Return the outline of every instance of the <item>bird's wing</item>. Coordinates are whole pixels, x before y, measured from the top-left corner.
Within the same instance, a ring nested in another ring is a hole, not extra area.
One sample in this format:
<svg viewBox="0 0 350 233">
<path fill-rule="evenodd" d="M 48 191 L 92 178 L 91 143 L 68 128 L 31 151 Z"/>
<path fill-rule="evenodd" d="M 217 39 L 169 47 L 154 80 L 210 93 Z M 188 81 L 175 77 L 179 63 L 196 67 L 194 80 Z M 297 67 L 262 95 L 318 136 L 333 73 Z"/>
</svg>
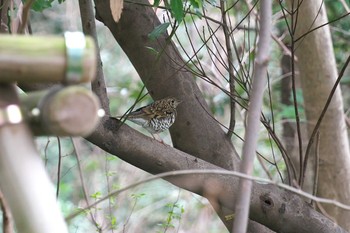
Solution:
<svg viewBox="0 0 350 233">
<path fill-rule="evenodd" d="M 144 106 L 130 113 L 127 118 L 131 120 L 131 119 L 136 118 L 144 118 L 145 120 L 149 120 L 153 118 L 154 116 L 154 114 L 150 106 Z"/>
</svg>

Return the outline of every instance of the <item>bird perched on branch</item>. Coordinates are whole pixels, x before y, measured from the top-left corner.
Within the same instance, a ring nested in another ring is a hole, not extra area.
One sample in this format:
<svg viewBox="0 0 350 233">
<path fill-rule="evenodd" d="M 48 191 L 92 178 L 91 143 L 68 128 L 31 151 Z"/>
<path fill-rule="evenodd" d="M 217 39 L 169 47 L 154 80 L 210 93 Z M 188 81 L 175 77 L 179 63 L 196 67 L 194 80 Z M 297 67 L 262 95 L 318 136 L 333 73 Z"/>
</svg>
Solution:
<svg viewBox="0 0 350 233">
<path fill-rule="evenodd" d="M 169 128 L 175 121 L 177 113 L 176 108 L 181 101 L 177 100 L 178 99 L 172 97 L 168 97 L 154 102 L 146 106 L 140 108 L 132 112 L 128 115 L 126 119 L 140 125 L 151 133 L 152 136 L 155 140 L 154 134 L 157 134 Z"/>
</svg>

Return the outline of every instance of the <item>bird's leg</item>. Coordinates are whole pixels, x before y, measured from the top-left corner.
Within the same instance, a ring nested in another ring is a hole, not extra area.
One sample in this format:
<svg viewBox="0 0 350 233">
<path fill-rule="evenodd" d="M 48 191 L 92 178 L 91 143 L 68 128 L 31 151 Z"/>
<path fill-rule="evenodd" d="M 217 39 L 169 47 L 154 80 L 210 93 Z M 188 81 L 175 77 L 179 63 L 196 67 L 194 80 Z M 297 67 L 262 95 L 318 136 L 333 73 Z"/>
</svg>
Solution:
<svg viewBox="0 0 350 233">
<path fill-rule="evenodd" d="M 153 134 L 151 132 L 151 134 L 153 138 L 154 139 L 159 142 L 163 144 L 165 144 L 163 140 L 162 140 L 158 134 Z M 157 137 L 154 136 L 156 135 Z"/>
</svg>

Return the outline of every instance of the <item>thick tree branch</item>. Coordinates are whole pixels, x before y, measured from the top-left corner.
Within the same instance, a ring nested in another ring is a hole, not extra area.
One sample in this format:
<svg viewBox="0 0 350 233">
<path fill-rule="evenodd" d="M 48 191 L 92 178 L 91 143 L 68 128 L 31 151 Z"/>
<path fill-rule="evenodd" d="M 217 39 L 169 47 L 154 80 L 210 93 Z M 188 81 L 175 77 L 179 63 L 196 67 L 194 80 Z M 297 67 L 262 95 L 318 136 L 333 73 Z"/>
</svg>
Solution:
<svg viewBox="0 0 350 233">
<path fill-rule="evenodd" d="M 188 153 L 224 168 L 232 170 L 240 160 L 235 152 L 230 139 L 226 137 L 225 133 L 210 115 L 207 113 L 208 109 L 204 99 L 193 77 L 182 68 L 186 65 L 180 56 L 173 43 L 169 41 L 166 34 L 162 35 L 157 40 L 152 41 L 148 38 L 148 34 L 160 23 L 152 8 L 147 6 L 138 5 L 138 3 L 149 4 L 146 0 L 135 0 L 135 3 L 125 3 L 121 19 L 117 25 L 114 21 L 111 14 L 108 1 L 95 1 L 97 18 L 101 21 L 109 28 L 119 44 L 127 55 L 142 79 L 149 92 L 154 99 L 158 99 L 169 96 L 175 97 L 183 101 L 178 108 L 178 115 L 174 125 L 171 129 L 171 134 L 174 146 Z M 148 48 L 150 47 L 159 52 L 158 55 Z M 207 108 L 205 112 L 202 106 Z"/>
<path fill-rule="evenodd" d="M 173 131 L 172 129 L 173 138 L 179 148 L 187 152 L 194 151 L 193 155 L 208 160 L 213 160 L 226 153 L 231 157 L 234 150 L 229 141 L 222 142 L 225 135 L 217 126 L 210 132 L 212 124 L 210 117 L 199 108 L 197 101 L 193 99 L 193 93 L 200 93 L 192 79 L 182 72 L 177 77 L 169 77 L 165 80 L 151 77 L 161 77 L 162 72 L 167 75 L 166 69 L 175 69 L 168 64 L 163 64 L 165 68 L 158 66 L 149 78 L 146 74 L 151 74 L 146 68 L 142 68 L 142 64 L 152 66 L 154 58 L 149 61 L 150 54 L 144 57 L 144 51 L 138 58 L 132 57 L 140 74 L 145 74 L 145 81 L 154 97 L 158 98 L 169 93 L 177 97 L 183 94 L 186 100 L 186 107 L 181 108 L 181 114 Z M 153 174 L 174 170 L 189 169 L 220 169 L 219 167 L 173 148 L 154 141 L 112 118 L 104 117 L 97 129 L 88 139 L 93 143 L 111 154 L 117 155 L 125 161 Z M 272 185 L 254 184 L 251 201 L 250 218 L 278 232 L 346 232 L 327 218 L 314 210 L 296 195 L 281 190 Z M 208 190 L 218 190 L 217 194 L 214 199 L 209 199 L 214 206 L 218 203 L 232 212 L 235 204 L 232 200 L 238 187 L 238 178 L 215 175 L 195 175 L 182 179 L 168 180 L 179 186 L 204 196 L 208 196 Z M 126 4 L 122 19 L 126 14 L 129 21 L 125 20 L 118 26 L 109 22 L 112 33 L 121 32 L 126 35 L 118 35 L 125 45 L 128 39 L 135 42 L 125 46 L 123 50 L 129 50 L 134 46 L 136 50 L 145 50 L 139 43 L 148 41 L 146 31 L 142 36 L 127 27 L 133 26 L 135 30 L 143 29 L 142 20 L 146 18 L 145 24 L 153 22 L 144 8 L 132 9 L 139 7 L 131 4 Z M 105 17 L 110 18 L 109 4 L 97 2 L 98 11 Z M 162 84 L 167 83 L 165 90 L 155 84 L 157 80 Z M 210 156 L 208 152 L 218 149 L 216 154 Z M 220 163 L 225 167 L 231 167 L 224 163 L 225 155 Z M 168 79 L 177 78 L 180 84 Z M 217 141 L 219 145 L 211 147 Z M 198 95 L 202 104 L 204 100 Z M 209 138 L 204 134 L 209 132 Z M 192 120 L 186 121 L 187 116 Z M 239 160 L 234 157 L 235 162 Z M 159 44 L 154 44 L 157 48 Z M 206 125 L 207 121 L 211 124 Z M 132 23 L 137 21 L 136 25 Z M 155 88 L 152 93 L 152 87 Z M 189 140 L 186 144 L 185 140 Z"/>
<path fill-rule="evenodd" d="M 87 139 L 104 150 L 119 157 L 129 163 L 151 173 L 156 174 L 169 171 L 188 169 L 221 169 L 214 165 L 166 145 L 160 143 L 134 130 L 117 120 L 113 118 L 104 117 L 100 125 L 92 135 Z M 273 185 L 254 184 L 252 192 L 250 211 L 250 219 L 260 223 L 277 232 L 319 233 L 334 232 L 347 232 L 313 209 L 298 196 L 289 192 L 281 190 Z M 233 213 L 235 204 L 232 200 L 235 196 L 238 188 L 239 178 L 231 177 L 220 175 L 197 175 L 170 178 L 167 180 L 178 186 L 203 196 L 206 196 L 213 206 L 222 205 Z M 215 195 L 207 196 L 215 191 Z"/>
<path fill-rule="evenodd" d="M 155 41 L 150 41 L 148 35 L 160 22 L 151 8 L 139 5 L 136 3 L 149 4 L 144 0 L 136 0 L 132 3 L 125 3 L 121 20 L 116 24 L 111 15 L 108 1 L 95 1 L 97 18 L 107 26 L 131 61 L 145 84 L 150 94 L 156 99 L 168 96 L 173 96 L 185 101 L 179 107 L 179 112 L 177 120 L 171 130 L 172 138 L 175 146 L 183 151 L 183 152 L 161 144 L 132 130 L 127 126 L 112 118 L 104 118 L 99 128 L 88 139 L 101 148 L 144 170 L 154 174 L 166 171 L 186 169 L 188 168 L 199 169 L 205 168 L 210 169 L 221 167 L 231 169 L 240 162 L 231 143 L 217 124 L 202 106 L 207 106 L 194 80 L 183 68 L 185 64 L 172 43 L 167 40 L 167 35 L 163 35 Z M 251 200 L 250 218 L 265 225 L 278 232 L 345 232 L 328 219 L 312 209 L 297 196 L 280 190 L 273 186 L 261 185 L 254 185 Z M 210 184 L 218 185 L 219 191 L 214 200 L 209 198 L 212 204 L 222 206 L 232 213 L 234 208 L 233 198 L 238 187 L 238 179 L 224 176 L 194 175 L 185 179 L 172 180 L 176 185 L 205 196 L 208 189 L 215 190 L 216 186 Z M 154 55 L 154 50 L 159 52 Z"/>
</svg>

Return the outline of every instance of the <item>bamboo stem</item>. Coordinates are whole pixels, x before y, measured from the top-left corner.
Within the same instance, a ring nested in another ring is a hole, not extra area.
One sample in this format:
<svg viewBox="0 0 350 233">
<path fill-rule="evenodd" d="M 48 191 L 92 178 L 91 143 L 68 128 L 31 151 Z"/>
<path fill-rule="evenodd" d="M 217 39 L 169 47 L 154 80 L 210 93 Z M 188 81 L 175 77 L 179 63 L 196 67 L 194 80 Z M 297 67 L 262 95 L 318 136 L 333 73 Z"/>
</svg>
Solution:
<svg viewBox="0 0 350 233">
<path fill-rule="evenodd" d="M 0 188 L 10 208 L 14 218 L 18 232 L 35 233 L 69 233 L 56 200 L 53 187 L 45 170 L 44 164 L 36 150 L 31 133 L 24 123 L 21 122 L 17 124 L 3 124 L 0 128 Z M 0 108 L 13 104 L 18 105 L 15 89 L 13 85 L 0 84 Z"/>
<path fill-rule="evenodd" d="M 0 82 L 7 82 L 31 83 L 42 82 L 65 82 L 66 77 L 67 63 L 65 40 L 64 37 L 32 36 L 20 36 L 0 35 Z M 94 79 L 96 71 L 96 58 L 95 45 L 93 39 L 87 35 L 86 40 L 86 45 L 83 53 L 82 64 L 82 75 L 81 82 L 89 82 Z"/>
<path fill-rule="evenodd" d="M 98 110 L 100 109 L 100 105 L 98 99 L 95 94 L 83 87 L 79 86 L 71 86 L 69 87 L 58 87 L 48 90 L 29 93 L 26 95 L 21 96 L 21 105 L 22 111 L 30 127 L 35 135 L 76 136 L 88 136 L 96 127 L 99 121 Z"/>
</svg>

